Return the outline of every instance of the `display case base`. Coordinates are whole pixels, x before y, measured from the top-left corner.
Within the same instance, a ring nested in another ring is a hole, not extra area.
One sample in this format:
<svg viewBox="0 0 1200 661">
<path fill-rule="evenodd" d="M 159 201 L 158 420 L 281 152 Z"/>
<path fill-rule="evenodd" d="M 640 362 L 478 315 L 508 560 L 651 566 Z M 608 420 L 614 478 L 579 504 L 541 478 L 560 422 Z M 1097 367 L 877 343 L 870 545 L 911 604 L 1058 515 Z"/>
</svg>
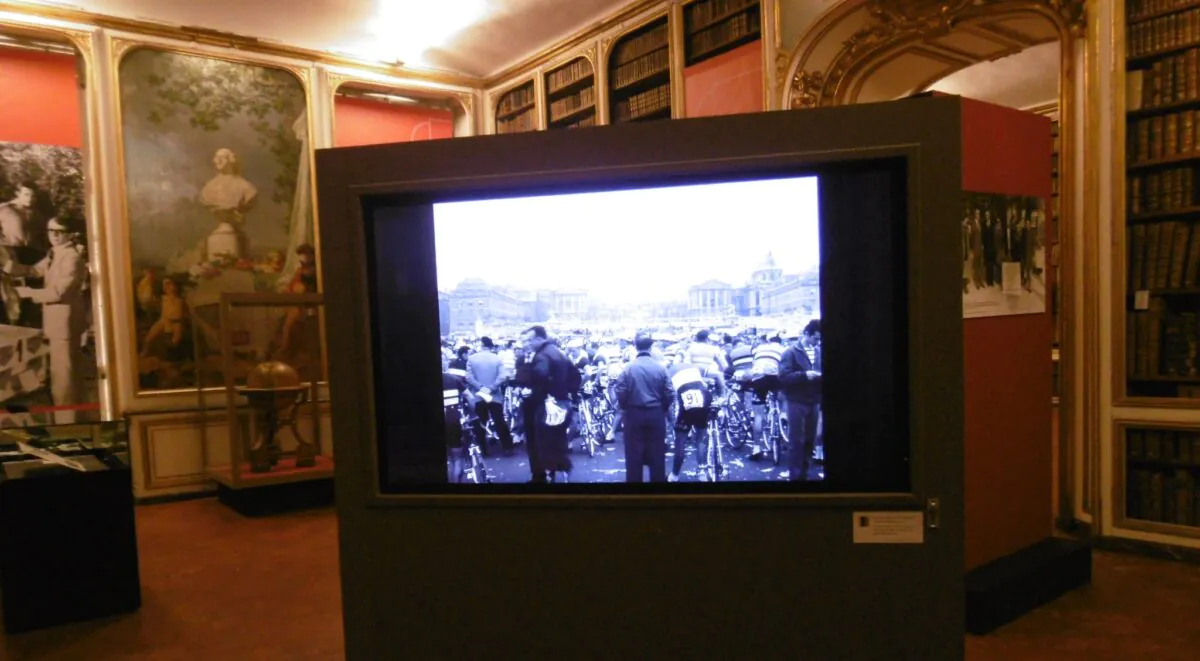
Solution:
<svg viewBox="0 0 1200 661">
<path fill-rule="evenodd" d="M 131 473 L 127 467 L 94 472 L 79 472 L 51 467 L 44 469 L 45 476 L 0 481 L 0 588 L 5 632 L 18 633 L 136 611 L 141 606 L 141 595 Z"/>
<path fill-rule="evenodd" d="M 1052 537 L 968 572 L 966 578 L 966 631 L 971 634 L 980 635 L 986 634 L 1059 597 L 1068 592 L 1091 582 L 1092 567 L 1091 546 L 1088 542 Z"/>
<path fill-rule="evenodd" d="M 217 493 L 219 502 L 245 516 L 252 517 L 265 516 L 300 510 L 334 506 L 334 482 L 332 477 L 328 478 L 234 489 L 219 483 Z"/>
<path fill-rule="evenodd" d="M 281 459 L 270 471 L 259 473 L 252 472 L 250 464 L 243 463 L 236 479 L 230 466 L 213 468 L 208 471 L 208 476 L 219 484 L 234 489 L 255 488 L 264 486 L 331 478 L 335 470 L 332 458 L 325 456 L 316 456 L 314 466 L 302 467 L 296 466 L 296 457 L 290 456 Z"/>
</svg>

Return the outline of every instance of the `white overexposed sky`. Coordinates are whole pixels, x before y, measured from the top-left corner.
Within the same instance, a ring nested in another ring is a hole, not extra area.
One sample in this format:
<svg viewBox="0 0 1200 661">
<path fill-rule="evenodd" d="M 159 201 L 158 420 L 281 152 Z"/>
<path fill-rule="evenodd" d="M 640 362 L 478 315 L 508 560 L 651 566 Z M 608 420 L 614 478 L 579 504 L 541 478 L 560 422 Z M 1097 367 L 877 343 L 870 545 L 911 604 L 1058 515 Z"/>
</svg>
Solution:
<svg viewBox="0 0 1200 661">
<path fill-rule="evenodd" d="M 769 251 L 785 274 L 819 266 L 817 177 L 809 177 L 434 204 L 434 214 L 438 287 L 445 292 L 453 289 L 464 279 L 477 278 L 495 286 L 529 289 L 581 289 L 611 305 L 686 300 L 690 287 L 715 279 L 736 287 L 745 284 Z"/>
</svg>

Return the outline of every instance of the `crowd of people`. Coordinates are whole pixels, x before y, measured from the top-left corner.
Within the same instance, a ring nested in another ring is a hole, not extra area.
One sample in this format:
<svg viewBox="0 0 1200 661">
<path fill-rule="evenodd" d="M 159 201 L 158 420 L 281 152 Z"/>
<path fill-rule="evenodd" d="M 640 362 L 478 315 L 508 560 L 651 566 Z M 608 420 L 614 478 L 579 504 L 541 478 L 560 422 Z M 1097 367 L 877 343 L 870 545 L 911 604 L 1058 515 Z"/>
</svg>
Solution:
<svg viewBox="0 0 1200 661">
<path fill-rule="evenodd" d="M 513 456 L 522 441 L 527 452 L 531 483 L 570 481 L 569 434 L 585 383 L 605 374 L 618 410 L 606 440 L 613 441 L 619 432 L 623 438 L 627 482 L 678 482 L 687 438 L 705 433 L 714 403 L 725 397 L 740 396 L 754 415 L 754 438 L 759 439 L 765 411 L 772 401 L 778 405 L 787 429 L 789 480 L 807 480 L 818 430 L 821 398 L 821 345 L 820 320 L 812 320 L 798 333 L 744 331 L 732 336 L 701 328 L 686 342 L 670 342 L 643 330 L 631 338 L 551 337 L 543 325 L 530 326 L 516 339 L 496 341 L 489 337 L 457 341 L 443 340 L 443 383 L 449 479 L 457 482 L 468 447 L 459 413 L 461 402 L 473 410 L 473 434 L 485 455 L 491 452 L 482 428 L 490 423 L 504 456 Z M 667 428 L 674 428 L 674 459 L 667 467 Z M 518 401 L 516 416 L 505 416 L 505 400 L 515 393 Z"/>
</svg>

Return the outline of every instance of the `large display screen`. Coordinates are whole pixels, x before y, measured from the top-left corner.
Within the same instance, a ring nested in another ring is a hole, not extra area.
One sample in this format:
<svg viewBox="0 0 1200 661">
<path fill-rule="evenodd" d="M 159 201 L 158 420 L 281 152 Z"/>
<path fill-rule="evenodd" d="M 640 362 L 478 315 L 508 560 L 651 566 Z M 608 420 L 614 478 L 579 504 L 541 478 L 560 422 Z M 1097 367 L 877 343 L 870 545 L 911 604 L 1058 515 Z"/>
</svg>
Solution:
<svg viewBox="0 0 1200 661">
<path fill-rule="evenodd" d="M 806 177 L 443 203 L 433 204 L 448 479 L 449 483 L 806 481 L 823 479 L 820 255 L 818 179 Z"/>
<path fill-rule="evenodd" d="M 376 429 L 384 493 L 738 493 L 903 491 L 908 486 L 908 426 L 905 162 L 898 160 L 780 173 L 734 173 L 719 177 L 632 182 L 605 178 L 571 189 L 467 183 L 421 194 L 370 199 L 365 207 Z"/>
</svg>

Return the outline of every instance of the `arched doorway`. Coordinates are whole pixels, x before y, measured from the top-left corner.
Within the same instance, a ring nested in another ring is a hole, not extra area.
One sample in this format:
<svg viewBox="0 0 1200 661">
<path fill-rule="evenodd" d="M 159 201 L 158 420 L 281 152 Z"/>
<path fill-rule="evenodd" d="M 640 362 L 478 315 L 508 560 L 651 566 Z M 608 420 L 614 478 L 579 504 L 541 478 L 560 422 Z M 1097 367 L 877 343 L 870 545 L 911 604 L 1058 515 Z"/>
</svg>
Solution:
<svg viewBox="0 0 1200 661">
<path fill-rule="evenodd" d="M 1077 319 L 1076 306 L 1087 280 L 1076 275 L 1076 228 L 1082 226 L 1083 155 L 1080 150 L 1083 108 L 1079 107 L 1083 80 L 1077 75 L 1086 23 L 1084 0 L 843 0 L 824 12 L 807 28 L 780 71 L 779 107 L 798 109 L 892 100 L 930 90 L 956 94 L 1049 115 L 1056 125 L 1057 193 L 1047 241 L 1056 285 L 1048 297 L 1054 316 L 1055 344 L 1048 349 L 1056 362 L 1055 505 L 1060 519 L 1073 520 L 1077 512 L 1093 515 L 1097 482 L 1092 468 L 1098 464 L 1091 445 L 1082 440 L 1096 437 L 1095 420 L 1078 413 L 1094 396 L 1088 386 L 1087 368 L 1092 342 L 1077 341 L 1096 320 Z"/>
</svg>

